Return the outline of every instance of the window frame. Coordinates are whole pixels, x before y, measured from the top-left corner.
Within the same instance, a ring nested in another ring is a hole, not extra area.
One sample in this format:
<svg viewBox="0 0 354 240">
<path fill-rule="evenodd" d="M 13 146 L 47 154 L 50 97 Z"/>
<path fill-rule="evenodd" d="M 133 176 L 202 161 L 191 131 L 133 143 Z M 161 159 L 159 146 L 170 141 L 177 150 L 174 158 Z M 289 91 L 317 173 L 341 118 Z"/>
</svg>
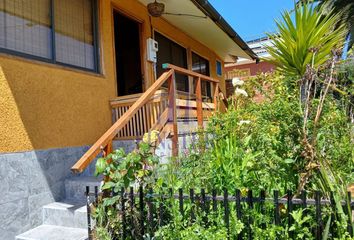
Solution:
<svg viewBox="0 0 354 240">
<path fill-rule="evenodd" d="M 51 25 L 50 29 L 51 29 L 50 37 L 51 49 L 50 47 L 51 54 L 51 58 L 47 58 L 34 55 L 26 53 L 20 51 L 12 50 L 6 48 L 0 47 L 0 53 L 3 53 L 20 57 L 32 60 L 40 61 L 52 64 L 76 69 L 96 73 L 100 73 L 100 61 L 99 46 L 99 42 L 98 13 L 99 12 L 98 5 L 98 0 L 91 0 L 92 3 L 93 39 L 94 40 L 93 45 L 94 69 L 87 68 L 65 63 L 59 62 L 56 60 L 55 29 L 55 15 L 54 2 L 59 0 L 50 0 L 50 9 L 49 9 Z"/>
<path fill-rule="evenodd" d="M 216 72 L 217 76 L 222 77 L 223 75 L 223 71 L 222 62 L 220 60 L 216 60 Z M 220 75 L 219 73 L 218 69 L 219 71 L 219 64 L 220 66 Z"/>
</svg>

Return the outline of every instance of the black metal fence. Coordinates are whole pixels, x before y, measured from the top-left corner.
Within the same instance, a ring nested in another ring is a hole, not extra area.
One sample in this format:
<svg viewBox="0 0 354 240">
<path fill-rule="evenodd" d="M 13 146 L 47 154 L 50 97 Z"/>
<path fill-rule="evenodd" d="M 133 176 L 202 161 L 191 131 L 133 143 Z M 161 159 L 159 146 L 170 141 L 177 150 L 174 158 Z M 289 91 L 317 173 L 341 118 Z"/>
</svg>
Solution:
<svg viewBox="0 0 354 240">
<path fill-rule="evenodd" d="M 316 223 L 311 227 L 312 233 L 316 240 L 321 239 L 324 231 L 323 210 L 331 211 L 330 216 L 334 214 L 336 208 L 333 195 L 332 193 L 328 194 L 329 198 L 322 198 L 323 194 L 319 191 L 309 194 L 303 190 L 300 196 L 295 197 L 291 191 L 287 191 L 287 194 L 281 196 L 279 191 L 273 191 L 273 197 L 266 196 L 266 191 L 260 191 L 255 197 L 252 190 L 242 192 L 238 189 L 235 190 L 234 194 L 230 194 L 228 190 L 224 190 L 220 196 L 216 190 L 211 191 L 211 195 L 207 195 L 204 189 L 200 189 L 196 195 L 195 189 L 190 189 L 186 195 L 181 188 L 176 195 L 170 188 L 168 193 L 161 194 L 153 193 L 152 189 L 143 189 L 141 186 L 136 193 L 133 188 L 126 190 L 122 189 L 119 194 L 111 194 L 110 196 L 120 196 L 119 201 L 115 204 L 118 211 L 121 224 L 119 233 L 113 239 L 126 239 L 128 235 L 133 236 L 133 239 L 138 239 L 143 237 L 148 232 L 151 237 L 158 228 L 168 224 L 171 218 L 170 212 L 171 204 L 171 200 L 176 203 L 180 215 L 191 222 L 195 221 L 197 215 L 201 216 L 206 226 L 210 224 L 208 216 L 217 212 L 222 213 L 224 226 L 230 231 L 230 219 L 233 213 L 236 218 L 244 223 L 244 229 L 238 234 L 237 239 L 253 239 L 252 224 L 255 224 L 252 214 L 248 214 L 250 210 L 256 211 L 262 215 L 268 215 L 272 224 L 280 226 L 291 226 L 294 222 L 292 212 L 299 209 L 304 209 L 304 213 L 307 215 L 311 214 Z M 91 240 L 93 235 L 93 230 L 91 214 L 92 206 L 97 206 L 98 202 L 100 198 L 97 186 L 92 193 L 91 189 L 86 186 L 87 206 L 87 212 L 89 239 Z M 348 192 L 347 198 L 340 203 L 343 207 L 348 222 L 347 227 L 347 231 L 353 238 L 352 212 L 354 208 L 354 201 L 351 200 L 351 193 Z M 332 221 L 330 228 L 330 236 L 336 237 L 335 231 L 337 222 Z M 260 222 L 258 227 L 266 229 L 266 222 Z M 292 234 L 289 230 L 289 237 L 292 238 Z"/>
</svg>

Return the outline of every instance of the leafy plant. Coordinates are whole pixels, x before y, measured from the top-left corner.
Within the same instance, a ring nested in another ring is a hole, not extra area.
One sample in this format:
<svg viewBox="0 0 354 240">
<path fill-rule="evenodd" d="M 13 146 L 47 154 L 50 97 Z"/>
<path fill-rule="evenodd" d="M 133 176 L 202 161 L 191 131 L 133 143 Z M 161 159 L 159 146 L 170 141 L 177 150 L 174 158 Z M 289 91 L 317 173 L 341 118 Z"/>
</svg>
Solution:
<svg viewBox="0 0 354 240">
<path fill-rule="evenodd" d="M 341 14 L 332 12 L 324 16 L 321 11 L 317 11 L 314 5 L 302 4 L 295 6 L 293 18 L 291 12 L 285 11 L 282 15 L 282 21 L 276 21 L 279 33 L 275 35 L 269 35 L 275 45 L 266 48 L 272 58 L 266 60 L 276 65 L 280 69 L 299 80 L 305 73 L 308 64 L 313 64 L 315 68 L 325 63 L 330 56 L 332 49 L 342 48 L 344 44 L 344 40 L 346 33 L 345 25 L 340 24 Z"/>
</svg>

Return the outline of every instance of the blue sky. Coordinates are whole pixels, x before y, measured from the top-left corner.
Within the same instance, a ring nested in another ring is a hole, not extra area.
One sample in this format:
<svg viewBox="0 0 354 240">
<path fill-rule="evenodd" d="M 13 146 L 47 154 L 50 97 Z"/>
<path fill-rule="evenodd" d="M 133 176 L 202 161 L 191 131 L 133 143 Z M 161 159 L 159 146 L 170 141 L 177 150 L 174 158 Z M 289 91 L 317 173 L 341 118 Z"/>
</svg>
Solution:
<svg viewBox="0 0 354 240">
<path fill-rule="evenodd" d="M 208 0 L 245 41 L 250 40 L 259 37 L 263 36 L 265 32 L 274 32 L 276 28 L 274 23 L 274 19 L 280 19 L 282 10 L 289 10 L 293 9 L 294 5 L 294 0 Z"/>
</svg>

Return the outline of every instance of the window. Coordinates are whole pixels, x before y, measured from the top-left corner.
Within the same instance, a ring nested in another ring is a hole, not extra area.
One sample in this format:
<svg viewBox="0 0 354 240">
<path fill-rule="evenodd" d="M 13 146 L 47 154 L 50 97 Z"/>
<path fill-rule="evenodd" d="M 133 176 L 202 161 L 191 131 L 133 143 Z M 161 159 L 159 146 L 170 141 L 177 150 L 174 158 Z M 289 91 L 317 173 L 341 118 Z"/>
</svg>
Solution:
<svg viewBox="0 0 354 240">
<path fill-rule="evenodd" d="M 165 70 L 161 68 L 163 63 L 169 63 L 180 67 L 187 68 L 187 56 L 186 49 L 174 42 L 160 34 L 155 31 L 155 39 L 159 45 L 159 50 L 157 53 L 157 72 L 158 78 Z M 186 75 L 176 74 L 176 80 L 177 90 L 182 91 L 189 92 L 188 78 Z"/>
<path fill-rule="evenodd" d="M 204 58 L 193 52 L 192 55 L 192 70 L 195 72 L 208 76 L 210 76 L 209 61 Z M 211 97 L 211 86 L 210 82 L 202 81 L 201 85 L 202 89 L 202 93 L 204 96 L 208 96 Z"/>
<path fill-rule="evenodd" d="M 97 44 L 95 40 L 96 32 L 96 27 L 95 0 L 0 0 L 0 51 L 19 55 L 46 61 L 48 62 L 62 64 L 90 70 L 97 71 Z"/>
<path fill-rule="evenodd" d="M 221 62 L 217 60 L 216 63 L 216 72 L 218 76 L 222 76 L 222 63 Z"/>
</svg>

